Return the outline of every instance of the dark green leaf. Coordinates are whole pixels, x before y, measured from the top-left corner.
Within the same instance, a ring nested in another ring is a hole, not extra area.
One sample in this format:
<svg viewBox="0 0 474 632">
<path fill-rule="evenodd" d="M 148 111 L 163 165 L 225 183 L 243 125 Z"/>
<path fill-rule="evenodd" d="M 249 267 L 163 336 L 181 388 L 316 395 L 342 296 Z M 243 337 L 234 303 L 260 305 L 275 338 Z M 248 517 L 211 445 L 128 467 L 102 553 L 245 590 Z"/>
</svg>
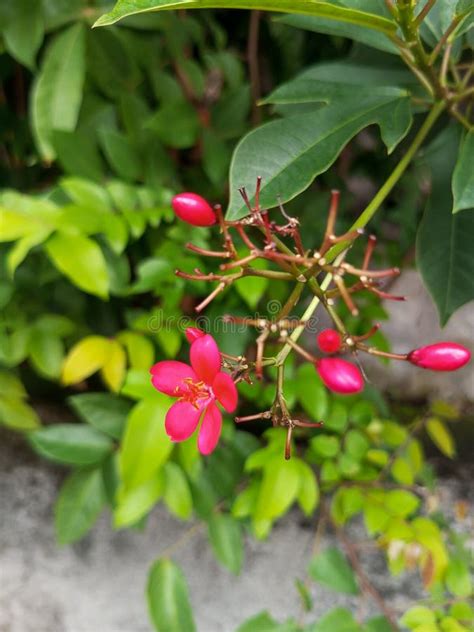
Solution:
<svg viewBox="0 0 474 632">
<path fill-rule="evenodd" d="M 116 395 L 104 393 L 86 393 L 73 396 L 68 399 L 68 402 L 82 420 L 104 433 L 115 439 L 120 439 L 124 429 L 127 417 L 133 405 L 127 400 Z"/>
<path fill-rule="evenodd" d="M 100 469 L 85 469 L 74 472 L 65 482 L 62 487 L 55 505 L 55 526 L 58 542 L 62 544 L 69 544 L 78 540 L 86 534 L 95 522 L 105 504 L 105 492 Z"/>
<path fill-rule="evenodd" d="M 34 449 L 41 455 L 51 460 L 72 465 L 92 465 L 100 462 L 111 452 L 113 445 L 110 439 L 94 428 L 81 424 L 56 424 L 33 432 L 29 438 Z"/>
<path fill-rule="evenodd" d="M 454 203 L 453 210 L 454 214 L 463 209 L 474 209 L 474 132 L 472 131 L 467 133 L 462 143 L 454 171 L 452 183 Z"/>
<path fill-rule="evenodd" d="M 165 487 L 164 492 L 164 501 L 171 513 L 184 520 L 188 520 L 192 513 L 193 507 L 192 497 L 190 487 L 187 479 L 181 467 L 176 463 L 169 461 L 164 466 Z"/>
<path fill-rule="evenodd" d="M 100 129 L 99 136 L 103 150 L 110 165 L 116 172 L 121 177 L 127 181 L 132 181 L 137 179 L 141 176 L 143 169 L 140 154 L 128 137 L 122 133 L 106 129 Z"/>
<path fill-rule="evenodd" d="M 212 515 L 208 521 L 209 539 L 214 552 L 218 560 L 234 574 L 239 574 L 242 566 L 244 551 L 243 547 L 242 530 L 237 520 L 228 514 L 217 513 Z"/>
<path fill-rule="evenodd" d="M 179 567 L 172 560 L 164 559 L 155 562 L 151 568 L 148 580 L 147 593 L 149 610 L 152 622 L 158 632 L 195 632 L 196 628 L 193 618 L 185 577 Z"/>
<path fill-rule="evenodd" d="M 348 594 L 358 594 L 359 590 L 353 571 L 343 554 L 337 548 L 331 547 L 313 558 L 308 569 L 308 572 L 311 578 L 336 591 Z"/>
<path fill-rule="evenodd" d="M 361 628 L 354 618 L 351 612 L 345 608 L 339 607 L 333 609 L 323 616 L 311 630 L 311 632 L 361 632 Z"/>
<path fill-rule="evenodd" d="M 14 12 L 3 31 L 3 36 L 6 49 L 20 64 L 25 64 L 30 70 L 34 69 L 36 54 L 43 40 L 44 32 L 44 28 L 42 10 L 42 6 L 40 2 L 31 2 L 31 0 L 16 0 L 13 4 L 14 8 Z"/>
</svg>

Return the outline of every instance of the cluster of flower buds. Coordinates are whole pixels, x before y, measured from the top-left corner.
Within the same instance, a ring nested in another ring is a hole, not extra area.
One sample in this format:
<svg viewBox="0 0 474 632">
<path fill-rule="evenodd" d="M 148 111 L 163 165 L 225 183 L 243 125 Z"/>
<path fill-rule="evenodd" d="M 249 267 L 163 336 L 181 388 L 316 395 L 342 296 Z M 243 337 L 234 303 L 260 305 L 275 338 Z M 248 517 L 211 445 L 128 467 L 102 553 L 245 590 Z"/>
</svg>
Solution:
<svg viewBox="0 0 474 632">
<path fill-rule="evenodd" d="M 178 276 L 191 280 L 211 282 L 217 284 L 207 297 L 194 308 L 198 313 L 229 286 L 247 275 L 287 281 L 293 285 L 287 301 L 276 316 L 255 319 L 227 316 L 228 321 L 244 324 L 257 330 L 255 359 L 220 354 L 212 338 L 197 329 L 187 329 L 187 336 L 191 344 L 191 367 L 177 362 L 158 363 L 152 370 L 154 384 L 158 389 L 181 398 L 171 409 L 167 429 L 173 440 L 182 440 L 194 431 L 205 408 L 198 444 L 202 452 L 209 453 L 217 441 L 215 428 L 220 427 L 220 413 L 215 403 L 216 398 L 229 413 L 235 408 L 237 397 L 231 386 L 244 379 L 251 384 L 253 371 L 257 379 L 262 379 L 265 366 L 276 366 L 278 376 L 274 403 L 270 410 L 245 417 L 235 418 L 237 422 L 264 419 L 272 420 L 273 425 L 287 427 L 287 447 L 285 455 L 289 459 L 293 427 L 318 427 L 322 422 L 312 423 L 292 418 L 284 398 L 284 362 L 289 352 L 294 351 L 313 364 L 321 380 L 328 389 L 339 394 L 359 393 L 364 388 L 364 377 L 359 365 L 359 352 L 408 362 L 419 367 L 436 371 L 451 371 L 461 368 L 470 360 L 470 351 L 457 343 L 442 342 L 422 347 L 404 354 L 386 352 L 365 343 L 380 328 L 377 323 L 365 335 L 352 335 L 334 308 L 335 300 L 342 300 L 352 315 L 359 314 L 354 295 L 366 291 L 384 299 L 404 301 L 406 297 L 390 294 L 380 284 L 398 275 L 399 269 L 373 270 L 370 265 L 376 242 L 374 235 L 369 236 L 360 268 L 348 263 L 346 257 L 353 242 L 364 233 L 362 229 L 353 229 L 341 235 L 334 234 L 340 193 L 332 191 L 325 233 L 320 246 L 316 251 L 305 248 L 300 232 L 298 219 L 288 216 L 281 204 L 278 209 L 283 219 L 281 224 L 271 218 L 269 209 L 262 209 L 260 203 L 261 178 L 259 176 L 252 204 L 245 189 L 239 190 L 250 213 L 238 221 L 225 221 L 220 204 L 212 207 L 205 199 L 194 193 L 181 193 L 172 199 L 173 210 L 180 219 L 194 226 L 211 226 L 218 223 L 223 239 L 222 250 L 207 250 L 190 243 L 186 245 L 187 249 L 204 257 L 223 259 L 218 272 L 205 274 L 198 267 L 191 273 L 175 270 Z M 311 316 L 306 313 L 299 319 L 291 316 L 306 287 L 313 296 L 314 307 L 322 304 L 335 326 L 319 333 L 316 342 L 322 356 L 316 357 L 300 346 L 297 341 Z M 265 345 L 273 337 L 282 343 L 281 351 L 274 357 L 265 357 Z M 254 265 L 259 258 L 271 264 L 263 269 Z M 231 374 L 220 372 L 221 357 Z M 341 358 L 341 354 L 348 354 L 355 362 Z M 242 257 L 242 247 L 249 252 Z M 182 431 L 179 420 L 182 416 Z"/>
</svg>

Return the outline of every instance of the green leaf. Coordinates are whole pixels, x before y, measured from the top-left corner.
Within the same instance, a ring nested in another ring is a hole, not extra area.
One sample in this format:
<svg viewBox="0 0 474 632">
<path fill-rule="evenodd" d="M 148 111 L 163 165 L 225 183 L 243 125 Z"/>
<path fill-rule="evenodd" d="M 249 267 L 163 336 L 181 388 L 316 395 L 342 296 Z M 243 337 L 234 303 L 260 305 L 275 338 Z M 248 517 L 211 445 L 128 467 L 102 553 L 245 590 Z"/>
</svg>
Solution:
<svg viewBox="0 0 474 632">
<path fill-rule="evenodd" d="M 127 181 L 132 181 L 140 179 L 143 169 L 141 157 L 138 151 L 127 136 L 121 133 L 107 129 L 100 129 L 99 136 L 103 150 L 110 165 L 120 177 Z"/>
<path fill-rule="evenodd" d="M 102 461 L 112 451 L 113 445 L 110 439 L 94 428 L 81 424 L 55 424 L 36 431 L 29 435 L 29 439 L 33 447 L 40 455 L 57 462 L 80 466 L 93 465 Z"/>
<path fill-rule="evenodd" d="M 117 336 L 117 340 L 125 347 L 129 358 L 129 362 L 132 369 L 143 370 L 148 371 L 154 362 L 155 354 L 154 346 L 148 338 L 141 334 L 129 331 L 124 331 Z"/>
<path fill-rule="evenodd" d="M 147 481 L 166 461 L 172 449 L 173 445 L 170 439 L 166 434 L 164 424 L 166 414 L 172 402 L 171 398 L 157 393 L 152 398 L 144 400 L 136 404 L 129 415 L 120 453 L 119 461 L 121 474 L 124 485 L 127 489 L 136 487 Z"/>
<path fill-rule="evenodd" d="M 132 405 L 129 401 L 116 395 L 104 393 L 85 393 L 77 395 L 68 398 L 68 403 L 83 421 L 89 424 L 105 434 L 115 439 L 120 439 L 123 433 L 127 417 L 130 412 Z"/>
<path fill-rule="evenodd" d="M 268 612 L 264 611 L 250 618 L 240 625 L 235 632 L 297 632 L 297 629 L 295 625 L 291 620 L 287 623 L 283 623 L 281 624 L 277 622 L 270 616 Z"/>
<path fill-rule="evenodd" d="M 385 505 L 390 513 L 395 516 L 404 518 L 414 513 L 418 508 L 420 504 L 420 499 L 411 492 L 404 490 L 394 490 L 392 491 L 388 491 L 385 496 Z"/>
<path fill-rule="evenodd" d="M 334 495 L 332 499 L 331 508 L 331 515 L 336 524 L 341 526 L 347 522 L 352 517 L 362 510 L 364 503 L 364 498 L 360 489 L 355 487 L 348 488 L 340 487 Z"/>
<path fill-rule="evenodd" d="M 0 394 L 0 423 L 15 430 L 22 431 L 30 431 L 38 429 L 41 425 L 40 419 L 34 410 L 24 402 L 16 397 L 16 393 L 8 391 L 9 395 Z"/>
<path fill-rule="evenodd" d="M 197 140 L 200 129 L 199 119 L 195 108 L 186 101 L 179 101 L 177 102 L 166 102 L 158 111 L 158 112 L 147 121 L 146 127 L 153 131 L 156 135 L 164 144 L 177 149 L 185 149 L 194 146 Z M 170 119 L 173 119 L 173 125 L 170 125 Z"/>
<path fill-rule="evenodd" d="M 147 595 L 150 617 L 155 627 L 158 632 L 195 632 L 196 628 L 193 618 L 185 577 L 177 565 L 169 559 L 155 561 L 150 571 L 147 588 Z"/>
<path fill-rule="evenodd" d="M 272 520 L 280 516 L 286 511 L 296 498 L 300 487 L 300 471 L 298 466 L 294 460 L 284 461 L 282 454 L 274 457 L 266 463 L 264 470 L 263 479 L 260 488 L 254 515 L 255 521 L 268 520 Z"/>
<path fill-rule="evenodd" d="M 275 207 L 279 201 L 288 202 L 308 187 L 317 175 L 327 170 L 333 163 L 345 145 L 361 130 L 371 124 L 378 124 L 387 147 L 392 150 L 408 131 L 411 121 L 409 98 L 399 94 L 390 96 L 374 96 L 331 104 L 307 113 L 267 123 L 246 135 L 237 146 L 231 163 L 230 182 L 231 196 L 227 216 L 229 220 L 239 219 L 248 214 L 248 210 L 238 197 L 237 188 L 244 186 L 250 192 L 254 192 L 256 174 L 262 176 L 261 203 L 266 208 Z"/>
<path fill-rule="evenodd" d="M 469 597 L 472 592 L 472 584 L 468 564 L 463 560 L 459 558 L 451 558 L 447 567 L 445 579 L 448 590 L 456 597 Z"/>
<path fill-rule="evenodd" d="M 318 456 L 324 458 L 329 458 L 333 457 L 337 455 L 340 449 L 340 441 L 337 437 L 324 434 L 319 434 L 310 439 L 310 443 L 311 447 Z"/>
<path fill-rule="evenodd" d="M 67 478 L 61 489 L 54 508 L 56 536 L 59 544 L 70 544 L 80 539 L 89 531 L 101 512 L 105 504 L 105 492 L 100 469 L 84 469 L 75 472 Z"/>
<path fill-rule="evenodd" d="M 64 346 L 60 338 L 53 334 L 42 331 L 34 330 L 31 336 L 28 349 L 31 361 L 34 367 L 40 375 L 52 379 L 60 377 L 62 363 L 64 358 Z"/>
<path fill-rule="evenodd" d="M 325 417 L 328 406 L 328 397 L 327 392 L 318 378 L 314 366 L 306 362 L 299 367 L 296 374 L 296 392 L 297 398 L 305 411 L 313 421 L 319 421 Z"/>
<path fill-rule="evenodd" d="M 451 189 L 451 181 L 459 143 L 459 130 L 453 125 L 444 130 L 435 140 L 427 151 L 426 160 L 431 169 L 432 185 L 431 195 L 418 230 L 416 250 L 417 266 L 430 293 L 438 309 L 441 325 L 444 326 L 455 311 L 467 302 L 474 298 L 474 287 L 472 281 L 474 277 L 474 250 L 471 243 L 471 236 L 474 232 L 474 213 L 469 210 L 459 211 L 453 214 L 453 199 Z"/>
<path fill-rule="evenodd" d="M 30 70 L 34 70 L 36 54 L 43 40 L 44 32 L 44 27 L 41 3 L 28 0 L 16 0 L 14 4 L 14 12 L 6 26 L 3 30 L 3 36 L 6 50 L 21 64 L 27 66 Z"/>
<path fill-rule="evenodd" d="M 447 426 L 440 419 L 433 417 L 426 422 L 426 429 L 432 440 L 442 453 L 451 458 L 455 457 L 456 451 L 453 437 Z"/>
<path fill-rule="evenodd" d="M 114 512 L 114 527 L 119 528 L 130 526 L 136 523 L 150 511 L 163 494 L 164 488 L 164 475 L 162 470 L 157 470 L 150 479 L 138 486 L 130 490 L 120 489 L 118 494 L 117 503 Z"/>
<path fill-rule="evenodd" d="M 99 153 L 95 138 L 85 131 L 66 131 L 54 130 L 52 134 L 52 142 L 57 159 L 66 173 L 89 179 L 96 181 L 100 181 L 103 177 L 104 167 L 103 162 Z"/>
<path fill-rule="evenodd" d="M 391 468 L 391 472 L 394 479 L 398 482 L 403 485 L 412 485 L 414 481 L 414 474 L 412 469 L 409 463 L 404 459 L 400 457 L 395 459 Z"/>
<path fill-rule="evenodd" d="M 308 569 L 308 573 L 312 579 L 332 589 L 342 593 L 356 595 L 359 591 L 358 586 L 352 569 L 343 554 L 336 548 L 330 547 L 312 559 Z"/>
<path fill-rule="evenodd" d="M 109 285 L 109 280 L 106 261 L 100 248 L 96 242 L 82 235 L 57 232 L 45 244 L 46 251 L 53 264 L 76 285 L 85 291 L 105 299 L 108 295 Z"/>
<path fill-rule="evenodd" d="M 345 449 L 349 455 L 355 458 L 353 459 L 360 460 L 364 458 L 370 446 L 369 442 L 365 435 L 361 432 L 357 430 L 350 430 L 345 437 Z"/>
<path fill-rule="evenodd" d="M 423 606 L 414 606 L 405 613 L 401 619 L 401 623 L 405 626 L 411 629 L 415 629 L 419 626 L 426 624 L 436 624 L 436 616 L 433 610 L 427 607 Z"/>
<path fill-rule="evenodd" d="M 41 69 L 33 87 L 31 107 L 32 125 L 38 149 L 42 157 L 47 161 L 51 161 L 55 156 L 52 140 L 53 130 L 73 131 L 76 125 L 82 99 L 85 70 L 85 26 L 81 23 L 77 23 L 54 37 L 46 52 Z"/>
<path fill-rule="evenodd" d="M 269 278 L 247 276 L 249 277 L 244 277 L 238 280 L 235 286 L 238 293 L 249 307 L 252 309 L 256 308 L 260 300 L 263 296 L 268 286 L 269 282 Z M 263 270 L 269 268 L 265 260 L 258 260 L 252 263 L 252 267 Z"/>
<path fill-rule="evenodd" d="M 234 574 L 239 574 L 241 569 L 244 555 L 242 532 L 240 525 L 235 518 L 227 514 L 217 513 L 211 516 L 208 521 L 208 527 L 209 539 L 213 550 L 218 560 Z"/>
<path fill-rule="evenodd" d="M 314 471 L 303 461 L 299 459 L 296 459 L 300 472 L 300 485 L 297 497 L 297 501 L 306 516 L 310 516 L 313 512 L 319 503 L 320 494 L 318 482 Z"/>
<path fill-rule="evenodd" d="M 102 26 L 109 25 L 127 16 L 148 11 L 153 11 L 165 9 L 216 8 L 254 9 L 319 16 L 363 26 L 389 34 L 396 32 L 396 26 L 394 22 L 380 16 L 339 6 L 328 2 L 319 2 L 315 0 L 119 0 L 112 11 L 104 15 L 95 22 L 94 26 Z"/>
<path fill-rule="evenodd" d="M 172 282 L 175 277 L 173 268 L 171 262 L 163 258 L 155 258 L 145 259 L 141 261 L 136 270 L 138 278 L 131 288 L 132 294 L 138 294 L 153 291 L 157 293 L 163 291 L 165 282 Z"/>
<path fill-rule="evenodd" d="M 165 482 L 164 497 L 164 501 L 171 513 L 184 520 L 189 519 L 192 513 L 193 507 L 192 495 L 188 481 L 181 467 L 175 463 L 170 461 L 165 464 L 164 469 Z"/>
<path fill-rule="evenodd" d="M 88 336 L 75 344 L 69 352 L 63 364 L 61 377 L 63 385 L 68 385 L 80 382 L 99 370 L 105 363 L 107 359 L 110 346 L 109 340 L 101 336 Z"/>
<path fill-rule="evenodd" d="M 454 203 L 453 210 L 454 214 L 463 209 L 474 209 L 474 132 L 470 131 L 466 135 L 462 143 L 453 174 L 452 185 Z"/>
</svg>

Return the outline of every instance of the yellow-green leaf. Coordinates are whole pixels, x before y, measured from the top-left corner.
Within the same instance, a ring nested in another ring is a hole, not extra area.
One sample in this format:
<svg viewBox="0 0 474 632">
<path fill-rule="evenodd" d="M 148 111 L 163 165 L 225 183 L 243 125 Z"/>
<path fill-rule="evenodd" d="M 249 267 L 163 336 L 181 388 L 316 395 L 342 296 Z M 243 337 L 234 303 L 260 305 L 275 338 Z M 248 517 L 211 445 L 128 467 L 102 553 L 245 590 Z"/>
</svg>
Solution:
<svg viewBox="0 0 474 632">
<path fill-rule="evenodd" d="M 432 440 L 442 453 L 450 458 L 454 457 L 456 450 L 453 437 L 446 425 L 438 418 L 432 417 L 426 422 L 426 429 Z"/>
<path fill-rule="evenodd" d="M 110 349 L 110 341 L 104 337 L 98 336 L 89 336 L 78 342 L 70 351 L 66 357 L 63 365 L 61 379 L 64 385 L 68 385 L 80 382 L 102 368 L 107 361 Z"/>
<path fill-rule="evenodd" d="M 107 386 L 114 392 L 119 392 L 120 389 L 124 381 L 126 370 L 126 355 L 124 350 L 120 343 L 115 340 L 111 340 L 109 343 L 109 349 L 105 363 L 101 368 L 101 374 Z"/>
</svg>

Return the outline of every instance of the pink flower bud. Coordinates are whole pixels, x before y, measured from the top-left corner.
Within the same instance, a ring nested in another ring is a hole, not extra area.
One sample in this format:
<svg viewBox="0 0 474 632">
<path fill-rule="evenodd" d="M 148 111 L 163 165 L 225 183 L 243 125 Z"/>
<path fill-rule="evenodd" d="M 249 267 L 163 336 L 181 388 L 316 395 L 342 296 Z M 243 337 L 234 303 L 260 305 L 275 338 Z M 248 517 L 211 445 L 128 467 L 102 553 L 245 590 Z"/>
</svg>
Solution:
<svg viewBox="0 0 474 632">
<path fill-rule="evenodd" d="M 194 226 L 209 226 L 216 223 L 216 216 L 214 211 L 206 200 L 197 194 L 188 192 L 184 192 L 173 197 L 172 202 L 172 206 L 175 213 L 180 219 Z"/>
<path fill-rule="evenodd" d="M 340 333 L 333 329 L 326 329 L 321 332 L 317 337 L 317 342 L 320 349 L 325 353 L 335 353 L 340 350 L 341 346 L 341 338 Z"/>
<path fill-rule="evenodd" d="M 325 386 L 336 393 L 345 394 L 351 394 L 359 392 L 363 389 L 364 385 L 362 374 L 356 366 L 340 358 L 322 358 L 317 361 L 315 366 L 318 373 Z"/>
<path fill-rule="evenodd" d="M 185 332 L 186 337 L 188 341 L 190 344 L 192 343 L 199 338 L 203 337 L 206 333 L 197 328 L 193 327 L 188 327 Z"/>
<path fill-rule="evenodd" d="M 459 369 L 469 362 L 471 355 L 470 351 L 461 345 L 451 342 L 440 342 L 413 350 L 407 356 L 408 361 L 419 367 L 435 371 L 453 371 Z"/>
</svg>

